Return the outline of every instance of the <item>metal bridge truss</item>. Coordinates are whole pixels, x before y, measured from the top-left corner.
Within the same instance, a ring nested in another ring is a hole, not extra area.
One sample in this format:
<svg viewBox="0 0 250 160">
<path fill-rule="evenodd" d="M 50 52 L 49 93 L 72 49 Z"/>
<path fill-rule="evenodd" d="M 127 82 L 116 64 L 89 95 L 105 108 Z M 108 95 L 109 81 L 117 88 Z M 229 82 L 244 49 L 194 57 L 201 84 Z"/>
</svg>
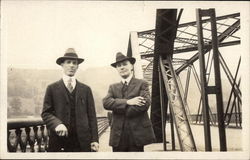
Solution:
<svg viewBox="0 0 250 160">
<path fill-rule="evenodd" d="M 189 123 L 186 112 L 185 106 L 176 77 L 176 75 L 173 69 L 172 63 L 170 58 L 167 58 L 164 62 L 160 57 L 160 67 L 165 86 L 168 92 L 169 105 L 171 109 L 171 113 L 173 114 L 174 123 L 176 127 L 177 134 L 180 146 L 181 151 L 195 151 L 197 150 L 195 144 L 191 129 Z"/>
<path fill-rule="evenodd" d="M 159 25 L 159 13 L 156 19 L 156 29 L 138 32 L 131 32 L 130 37 L 128 51 L 128 55 L 138 57 L 140 54 L 139 62 L 134 70 L 143 70 L 143 75 L 135 71 L 135 76 L 143 78 L 149 82 L 152 92 L 151 119 L 158 142 L 163 142 L 164 146 L 164 150 L 166 150 L 165 124 L 168 119 L 171 125 L 172 150 L 175 150 L 174 135 L 174 130 L 173 125 L 175 125 L 181 151 L 196 151 L 196 149 L 189 123 L 204 124 L 204 108 L 202 104 L 202 86 L 204 82 L 210 83 L 212 70 L 214 66 L 214 55 L 212 52 L 213 36 L 211 21 L 211 17 L 206 19 L 201 19 L 200 23 L 203 35 L 199 38 L 197 23 L 198 20 L 186 23 L 182 23 L 171 30 L 176 35 L 170 35 L 173 39 L 173 44 L 171 44 L 171 38 L 166 40 L 167 32 L 172 32 L 165 27 L 164 33 L 164 23 L 169 23 L 166 25 L 173 25 L 165 15 L 164 19 Z M 240 65 L 241 59 L 239 58 L 237 67 L 235 73 L 233 74 L 222 55 L 218 50 L 218 59 L 220 67 L 226 76 L 231 87 L 231 89 L 225 109 L 222 110 L 223 116 L 222 120 L 226 126 L 233 126 L 241 128 L 241 96 L 240 83 L 241 79 L 238 73 Z M 215 17 L 216 34 L 218 43 L 217 46 L 221 48 L 240 44 L 239 29 L 240 31 L 240 13 L 236 13 L 227 15 Z M 199 99 L 199 103 L 196 114 L 190 113 L 187 101 L 191 75 L 194 79 L 198 89 L 201 93 Z M 197 71 L 198 66 L 195 62 L 199 59 L 199 40 L 203 39 L 204 69 L 205 79 L 201 80 Z M 218 113 L 212 113 L 211 109 L 208 104 L 207 114 L 208 116 L 207 120 L 209 125 L 218 125 Z M 184 88 L 180 76 L 186 74 L 185 82 Z M 181 15 L 180 13 L 176 23 L 177 25 Z M 165 33 L 165 38 L 159 40 L 160 36 L 164 37 Z M 215 88 L 210 87 L 212 93 Z M 169 111 L 170 115 L 168 115 L 168 103 L 169 105 Z M 155 36 L 161 32 L 163 32 L 161 35 Z M 161 16 L 165 13 L 162 11 Z M 211 150 L 207 148 L 205 150 Z"/>
<path fill-rule="evenodd" d="M 176 30 L 178 25 L 179 19 L 182 13 L 181 9 L 178 18 L 176 16 L 178 11 L 173 9 L 171 10 L 157 10 L 156 31 L 154 58 L 158 60 L 158 66 L 154 65 L 153 72 L 158 70 L 159 76 L 158 75 L 159 81 L 160 93 L 161 109 L 163 113 L 166 109 L 164 109 L 166 103 L 166 99 L 168 99 L 168 103 L 170 108 L 170 112 L 174 122 L 181 151 L 196 151 L 196 148 L 192 133 L 186 113 L 185 105 L 177 80 L 176 75 L 173 69 L 172 62 L 173 50 L 174 44 L 174 40 L 176 36 Z M 165 131 L 165 118 L 162 128 L 164 128 L 164 133 Z M 167 98 L 162 94 L 166 91 Z M 157 93 L 155 91 L 155 95 L 152 93 L 153 98 Z M 165 140 L 165 133 L 163 134 Z M 152 101 L 152 107 L 154 104 Z M 156 90 L 158 88 L 155 86 Z M 156 77 L 153 77 L 154 80 Z M 161 114 L 164 116 L 164 113 Z"/>
</svg>

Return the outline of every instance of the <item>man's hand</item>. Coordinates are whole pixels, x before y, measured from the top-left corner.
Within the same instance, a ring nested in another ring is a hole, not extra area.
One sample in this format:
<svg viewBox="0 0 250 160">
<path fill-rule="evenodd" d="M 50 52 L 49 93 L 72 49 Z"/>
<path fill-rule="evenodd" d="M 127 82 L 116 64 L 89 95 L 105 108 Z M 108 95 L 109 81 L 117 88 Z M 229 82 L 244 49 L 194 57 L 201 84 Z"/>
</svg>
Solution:
<svg viewBox="0 0 250 160">
<path fill-rule="evenodd" d="M 141 106 L 145 105 L 146 101 L 143 97 L 139 96 L 128 100 L 127 99 L 127 104 L 130 105 L 136 105 Z"/>
<path fill-rule="evenodd" d="M 99 143 L 97 142 L 92 142 L 91 145 L 91 150 L 95 152 L 98 152 L 99 148 Z"/>
<path fill-rule="evenodd" d="M 68 131 L 65 125 L 63 124 L 59 124 L 55 129 L 56 132 L 58 136 L 68 136 Z"/>
</svg>

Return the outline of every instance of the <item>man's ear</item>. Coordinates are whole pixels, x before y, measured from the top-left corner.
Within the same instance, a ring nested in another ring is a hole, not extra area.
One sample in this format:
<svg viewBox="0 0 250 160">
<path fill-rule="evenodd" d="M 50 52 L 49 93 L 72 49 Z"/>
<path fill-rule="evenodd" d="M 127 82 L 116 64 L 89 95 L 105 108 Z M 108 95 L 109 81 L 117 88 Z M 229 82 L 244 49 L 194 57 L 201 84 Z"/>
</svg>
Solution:
<svg viewBox="0 0 250 160">
<path fill-rule="evenodd" d="M 134 71 L 134 65 L 130 64 L 132 65 L 131 71 Z"/>
</svg>

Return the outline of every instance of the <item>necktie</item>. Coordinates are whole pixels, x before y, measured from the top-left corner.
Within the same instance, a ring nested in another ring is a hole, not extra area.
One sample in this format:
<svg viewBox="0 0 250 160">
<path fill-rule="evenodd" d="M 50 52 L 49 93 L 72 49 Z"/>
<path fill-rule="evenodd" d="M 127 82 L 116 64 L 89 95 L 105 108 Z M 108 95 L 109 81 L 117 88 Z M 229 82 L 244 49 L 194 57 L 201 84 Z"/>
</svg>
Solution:
<svg viewBox="0 0 250 160">
<path fill-rule="evenodd" d="M 122 92 L 123 99 L 125 96 L 125 94 L 128 88 L 128 85 L 126 81 L 123 83 Z"/>
<path fill-rule="evenodd" d="M 73 90 L 72 82 L 72 79 L 71 78 L 68 80 L 67 89 L 68 89 L 71 94 Z"/>
</svg>

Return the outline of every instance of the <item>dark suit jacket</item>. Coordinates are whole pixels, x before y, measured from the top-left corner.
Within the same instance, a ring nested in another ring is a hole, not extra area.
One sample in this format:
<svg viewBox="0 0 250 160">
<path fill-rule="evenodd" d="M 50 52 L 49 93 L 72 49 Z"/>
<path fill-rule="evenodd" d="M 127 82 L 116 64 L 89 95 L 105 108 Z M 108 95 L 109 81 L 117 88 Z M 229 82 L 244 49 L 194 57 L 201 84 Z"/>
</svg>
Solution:
<svg viewBox="0 0 250 160">
<path fill-rule="evenodd" d="M 103 100 L 103 104 L 105 109 L 113 111 L 113 117 L 111 127 L 110 139 L 109 144 L 114 147 L 118 146 L 120 140 L 124 119 L 129 123 L 136 145 L 141 146 L 155 142 L 155 136 L 152 127 L 152 125 L 147 112 L 150 104 L 150 96 L 147 82 L 143 80 L 132 78 L 130 82 L 128 88 L 126 97 L 122 97 L 122 86 L 123 86 L 122 82 L 110 85 L 109 90 L 107 96 Z M 126 100 L 142 95 L 146 100 L 146 104 L 143 106 L 127 106 Z"/>
<path fill-rule="evenodd" d="M 60 137 L 56 135 L 55 131 L 55 127 L 60 124 L 64 124 L 67 128 L 70 123 L 70 104 L 66 89 L 62 79 L 61 80 L 49 85 L 47 88 L 46 93 L 44 99 L 43 110 L 41 115 L 43 120 L 47 126 L 50 131 L 50 146 L 57 147 L 60 143 Z M 91 89 L 86 85 L 77 81 L 76 84 L 75 106 L 76 126 L 76 130 L 78 137 L 79 142 L 82 149 L 88 147 L 91 142 L 98 142 L 98 135 L 97 122 L 95 108 L 94 101 Z M 49 148 L 49 150 L 53 150 L 53 148 Z"/>
</svg>

